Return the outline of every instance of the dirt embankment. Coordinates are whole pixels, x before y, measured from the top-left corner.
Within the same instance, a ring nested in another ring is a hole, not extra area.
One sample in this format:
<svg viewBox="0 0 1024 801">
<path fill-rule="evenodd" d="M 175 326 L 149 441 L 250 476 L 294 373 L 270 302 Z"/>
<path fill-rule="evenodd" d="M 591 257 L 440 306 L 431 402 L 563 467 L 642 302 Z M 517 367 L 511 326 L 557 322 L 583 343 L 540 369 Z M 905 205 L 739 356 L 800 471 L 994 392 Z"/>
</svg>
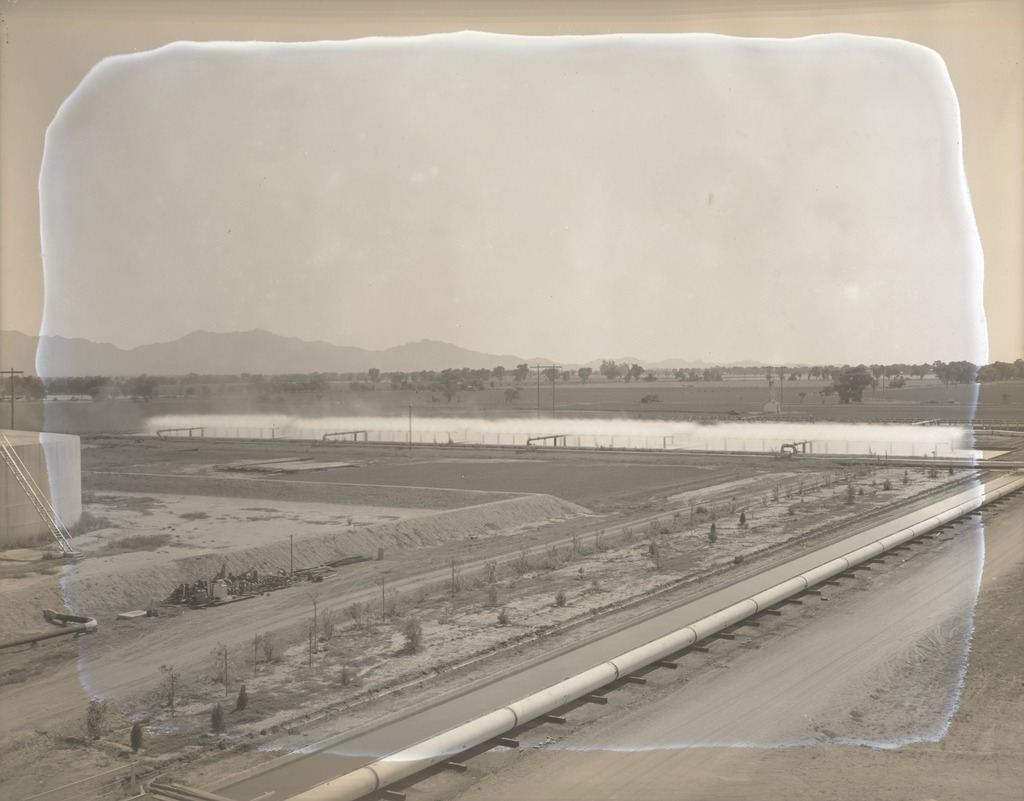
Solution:
<svg viewBox="0 0 1024 801">
<path fill-rule="evenodd" d="M 39 628 L 40 607 L 65 605 L 72 610 L 103 617 L 161 601 L 180 583 L 212 578 L 223 568 L 236 575 L 252 569 L 265 573 L 319 565 L 357 554 L 374 558 L 381 547 L 386 553 L 465 540 L 507 536 L 527 528 L 588 513 L 584 507 L 547 495 L 518 496 L 475 506 L 375 525 L 341 527 L 329 532 L 296 536 L 292 545 L 284 536 L 277 542 L 246 548 L 244 537 L 239 537 L 236 547 L 190 555 L 175 559 L 154 558 L 152 553 L 127 553 L 108 558 L 88 558 L 63 568 L 64 572 L 11 584 L 4 590 L 0 622 L 0 634 Z"/>
</svg>

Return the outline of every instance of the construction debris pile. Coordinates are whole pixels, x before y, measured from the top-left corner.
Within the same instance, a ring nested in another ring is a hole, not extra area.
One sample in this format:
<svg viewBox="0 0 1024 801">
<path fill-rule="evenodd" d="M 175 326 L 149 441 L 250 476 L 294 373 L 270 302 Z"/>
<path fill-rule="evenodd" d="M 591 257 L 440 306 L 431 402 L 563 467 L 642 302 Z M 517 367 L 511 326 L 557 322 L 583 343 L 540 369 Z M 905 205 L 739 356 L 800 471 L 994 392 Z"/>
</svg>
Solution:
<svg viewBox="0 0 1024 801">
<path fill-rule="evenodd" d="M 168 605 L 185 606 L 193 608 L 202 608 L 245 600 L 290 586 L 301 581 L 319 582 L 335 574 L 334 568 L 367 560 L 362 555 L 344 558 L 326 565 L 296 570 L 290 574 L 283 569 L 275 573 L 261 574 L 255 569 L 236 575 L 229 573 L 225 564 L 216 577 L 178 585 L 164 603 Z"/>
</svg>

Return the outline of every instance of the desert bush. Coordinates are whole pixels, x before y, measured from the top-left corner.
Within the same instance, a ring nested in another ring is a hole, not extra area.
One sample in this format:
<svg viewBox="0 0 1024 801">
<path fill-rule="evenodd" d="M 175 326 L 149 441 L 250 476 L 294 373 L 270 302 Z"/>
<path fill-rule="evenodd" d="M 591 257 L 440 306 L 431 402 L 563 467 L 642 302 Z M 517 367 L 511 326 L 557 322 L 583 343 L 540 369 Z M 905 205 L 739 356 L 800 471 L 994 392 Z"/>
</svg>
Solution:
<svg viewBox="0 0 1024 801">
<path fill-rule="evenodd" d="M 712 523 L 709 531 L 708 538 L 712 544 L 716 542 L 718 537 L 715 523 Z"/>
<path fill-rule="evenodd" d="M 498 602 L 498 587 L 494 584 L 490 584 L 488 588 L 487 597 L 489 606 L 493 607 L 497 606 Z"/>
<path fill-rule="evenodd" d="M 510 615 L 507 607 L 503 607 L 500 611 L 498 615 L 497 620 L 498 624 L 503 626 L 509 624 L 510 620 Z"/>
<path fill-rule="evenodd" d="M 238 695 L 236 699 L 235 711 L 244 711 L 248 702 L 248 697 L 246 687 L 247 686 L 243 683 L 240 688 Z"/>
<path fill-rule="evenodd" d="M 130 746 L 133 753 L 137 753 L 141 748 L 143 744 L 143 729 L 140 722 L 136 721 L 132 726 L 130 732 Z"/>
<path fill-rule="evenodd" d="M 401 594 L 397 591 L 386 594 L 385 600 L 385 616 L 388 618 L 401 618 L 403 614 L 402 599 Z"/>
<path fill-rule="evenodd" d="M 662 555 L 660 545 L 655 541 L 651 541 L 648 546 L 648 554 L 656 568 L 660 568 Z"/>
<path fill-rule="evenodd" d="M 88 736 L 92 739 L 99 739 L 103 734 L 107 724 L 108 706 L 105 700 L 95 698 L 89 701 L 86 716 L 86 731 Z"/>
<path fill-rule="evenodd" d="M 320 612 L 320 624 L 319 628 L 322 635 L 325 640 L 330 640 L 333 636 L 336 625 L 336 615 L 333 609 L 325 609 Z"/>
<path fill-rule="evenodd" d="M 566 606 L 567 602 L 567 596 L 564 590 L 559 589 L 555 596 L 555 607 L 562 607 Z"/>
<path fill-rule="evenodd" d="M 369 605 L 363 603 L 355 602 L 346 607 L 345 612 L 345 616 L 358 628 L 362 629 L 368 625 L 369 617 Z"/>
<path fill-rule="evenodd" d="M 219 734 L 223 733 L 225 726 L 223 708 L 219 702 L 211 709 L 211 729 L 215 734 Z"/>
<path fill-rule="evenodd" d="M 746 516 L 745 511 L 741 511 L 739 518 L 739 523 L 741 527 L 746 525 L 747 520 Z"/>
<path fill-rule="evenodd" d="M 485 570 L 487 583 L 491 584 L 495 583 L 497 575 L 498 565 L 496 561 L 492 560 L 485 563 Z"/>
<path fill-rule="evenodd" d="M 401 633 L 405 640 L 403 651 L 410 654 L 420 652 L 423 647 L 423 637 L 422 626 L 416 617 L 412 616 L 405 621 L 402 626 Z"/>
<path fill-rule="evenodd" d="M 529 572 L 530 568 L 529 559 L 529 553 L 525 550 L 521 550 L 514 564 L 514 569 L 518 575 L 522 575 Z"/>
<path fill-rule="evenodd" d="M 891 491 L 892 489 L 892 484 L 890 480 L 886 479 L 883 483 L 883 490 L 887 491 Z"/>
<path fill-rule="evenodd" d="M 349 686 L 351 682 L 351 675 L 347 665 L 342 667 L 340 678 L 340 682 L 342 686 Z"/>
<path fill-rule="evenodd" d="M 161 689 L 167 700 L 167 702 L 173 718 L 175 712 L 176 692 L 179 679 L 176 671 L 173 665 L 161 665 L 159 669 L 161 674 Z"/>
</svg>

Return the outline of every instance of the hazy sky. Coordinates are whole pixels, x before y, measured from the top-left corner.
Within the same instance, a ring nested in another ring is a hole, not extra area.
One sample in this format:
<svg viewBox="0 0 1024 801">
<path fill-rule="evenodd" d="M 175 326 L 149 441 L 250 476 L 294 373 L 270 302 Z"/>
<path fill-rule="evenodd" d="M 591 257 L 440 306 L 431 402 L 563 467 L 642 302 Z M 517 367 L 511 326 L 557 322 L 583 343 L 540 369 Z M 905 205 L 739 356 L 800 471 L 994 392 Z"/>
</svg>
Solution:
<svg viewBox="0 0 1024 801">
<path fill-rule="evenodd" d="M 483 38 L 470 36 L 359 40 L 358 35 L 484 27 L 535 33 L 663 28 L 785 35 L 841 29 L 902 35 L 937 46 L 966 94 L 968 170 L 988 260 L 985 295 L 1002 359 L 1022 351 L 1020 242 L 1020 119 L 1019 6 L 999 0 L 846 4 L 842 13 L 810 3 L 733 3 L 726 11 L 707 3 L 637 4 L 637 15 L 575 16 L 555 2 L 540 16 L 472 14 L 454 0 L 419 15 L 416 4 L 339 5 L 244 3 L 93 2 L 37 0 L 6 8 L 0 45 L 3 145 L 0 327 L 33 331 L 38 324 L 32 239 L 47 267 L 45 331 L 130 345 L 176 338 L 192 329 L 233 330 L 260 327 L 288 335 L 377 348 L 429 336 L 476 349 L 573 361 L 620 356 L 823 362 L 985 358 L 979 249 L 962 180 L 957 102 L 941 59 L 921 47 L 880 39 L 780 40 L 691 37 Z M 181 39 L 339 39 L 319 45 L 159 45 Z M 34 235 L 29 201 L 36 164 L 43 232 Z M 43 163 L 41 125 L 51 121 Z M 103 54 L 132 52 L 95 65 Z"/>
<path fill-rule="evenodd" d="M 695 35 L 536 39 L 465 33 L 415 38 L 308 44 L 180 44 L 103 61 L 66 101 L 48 131 L 40 186 L 46 295 L 44 330 L 128 346 L 179 337 L 191 330 L 263 330 L 378 349 L 427 336 L 482 350 L 583 361 L 605 355 L 784 361 L 891 361 L 944 353 L 949 358 L 984 359 L 981 255 L 962 172 L 956 99 L 941 59 L 924 48 L 899 41 L 840 36 L 781 42 Z"/>
</svg>

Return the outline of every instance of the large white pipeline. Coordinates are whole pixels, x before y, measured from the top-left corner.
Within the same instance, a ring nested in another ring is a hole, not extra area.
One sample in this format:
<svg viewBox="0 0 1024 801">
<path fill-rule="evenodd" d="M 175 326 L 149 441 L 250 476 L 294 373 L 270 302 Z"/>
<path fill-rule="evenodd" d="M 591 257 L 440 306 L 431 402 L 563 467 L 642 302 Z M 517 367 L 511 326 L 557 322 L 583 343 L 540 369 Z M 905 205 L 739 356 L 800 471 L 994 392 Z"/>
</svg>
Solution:
<svg viewBox="0 0 1024 801">
<path fill-rule="evenodd" d="M 1009 476 L 994 481 L 991 490 L 977 487 L 928 507 L 925 512 L 936 512 L 924 519 L 720 610 L 706 617 L 503 707 L 450 729 L 292 797 L 289 801 L 354 801 L 500 736 L 688 647 L 849 569 L 1024 487 L 1024 477 Z"/>
</svg>

